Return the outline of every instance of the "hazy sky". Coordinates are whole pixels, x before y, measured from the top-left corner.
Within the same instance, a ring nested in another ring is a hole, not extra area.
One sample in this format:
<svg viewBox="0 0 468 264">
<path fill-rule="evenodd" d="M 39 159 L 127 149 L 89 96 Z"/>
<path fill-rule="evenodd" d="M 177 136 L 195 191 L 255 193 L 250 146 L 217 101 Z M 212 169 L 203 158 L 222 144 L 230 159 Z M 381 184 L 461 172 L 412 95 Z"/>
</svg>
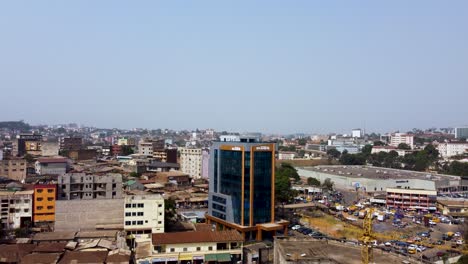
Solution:
<svg viewBox="0 0 468 264">
<path fill-rule="evenodd" d="M 468 125 L 468 1 L 394 1 L 294 1 L 237 1 L 155 1 L 67 1 L 14 1 L 0 2 L 0 120 L 25 120 L 33 124 L 74 122 L 101 127 L 130 128 L 134 127 L 182 129 L 209 128 L 243 131 L 282 132 L 346 132 L 355 127 L 366 127 L 368 131 L 405 130 L 417 127 Z"/>
</svg>

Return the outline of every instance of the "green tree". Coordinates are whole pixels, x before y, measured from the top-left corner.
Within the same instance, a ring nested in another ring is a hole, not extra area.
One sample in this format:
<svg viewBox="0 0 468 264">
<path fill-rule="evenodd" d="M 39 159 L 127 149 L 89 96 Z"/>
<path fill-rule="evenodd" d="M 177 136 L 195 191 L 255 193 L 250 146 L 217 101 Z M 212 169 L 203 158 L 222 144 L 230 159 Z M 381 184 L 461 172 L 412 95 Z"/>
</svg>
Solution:
<svg viewBox="0 0 468 264">
<path fill-rule="evenodd" d="M 281 173 L 276 175 L 275 184 L 275 197 L 278 203 L 289 203 L 294 197 L 294 193 L 292 189 L 291 188 L 291 182 L 289 178 L 286 174 L 281 174 Z"/>
<path fill-rule="evenodd" d="M 385 146 L 386 144 L 384 142 L 380 141 L 374 141 L 373 144 L 373 146 Z"/>
<path fill-rule="evenodd" d="M 322 187 L 327 190 L 332 191 L 334 186 L 334 182 L 330 180 L 332 179 L 328 178 L 327 179 L 326 178 L 322 184 Z"/>
<path fill-rule="evenodd" d="M 288 177 L 289 178 L 294 178 L 296 182 L 300 180 L 300 177 L 296 170 L 291 164 L 287 163 L 281 163 L 280 167 L 276 169 L 275 174 L 277 178 L 279 174 L 280 175 L 284 175 Z"/>
<path fill-rule="evenodd" d="M 302 139 L 298 139 L 298 145 L 305 146 L 307 143 L 308 139 L 306 138 L 300 138 Z"/>
<path fill-rule="evenodd" d="M 366 157 L 370 155 L 372 150 L 372 145 L 368 144 L 369 145 L 365 145 L 361 150 L 361 151 L 365 156 L 366 154 Z"/>
<path fill-rule="evenodd" d="M 122 155 L 126 156 L 129 155 L 134 154 L 134 151 L 132 147 L 127 145 L 123 145 L 121 146 L 122 154 Z"/>
<path fill-rule="evenodd" d="M 404 143 L 400 143 L 397 148 L 400 149 L 406 150 L 410 150 L 411 148 L 408 144 Z"/>
<path fill-rule="evenodd" d="M 338 159 L 341 155 L 341 153 L 337 150 L 335 148 L 331 148 L 327 150 L 327 154 L 330 158 L 334 159 Z"/>
<path fill-rule="evenodd" d="M 175 218 L 176 212 L 176 205 L 175 200 L 174 200 L 170 198 L 164 200 L 164 207 L 165 211 L 164 220 L 166 228 L 167 226 L 175 221 L 174 216 Z"/>
<path fill-rule="evenodd" d="M 339 161 L 342 165 L 365 165 L 366 163 L 366 156 L 361 153 L 355 154 L 350 154 L 343 152 L 343 153 L 340 158 Z"/>
<path fill-rule="evenodd" d="M 30 163 L 34 162 L 34 157 L 30 154 L 25 154 L 23 158 L 28 162 L 26 163 Z"/>
<path fill-rule="evenodd" d="M 315 178 L 311 177 L 310 176 L 307 180 L 307 184 L 310 186 L 320 186 L 321 184 L 319 180 Z"/>
</svg>

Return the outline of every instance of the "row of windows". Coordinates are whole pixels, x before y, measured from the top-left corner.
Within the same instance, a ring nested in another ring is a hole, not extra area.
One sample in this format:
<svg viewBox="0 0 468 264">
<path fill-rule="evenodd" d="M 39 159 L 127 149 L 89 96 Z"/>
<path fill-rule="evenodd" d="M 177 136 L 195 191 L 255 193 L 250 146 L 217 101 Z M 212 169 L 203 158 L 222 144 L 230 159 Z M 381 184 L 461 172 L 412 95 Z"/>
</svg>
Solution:
<svg viewBox="0 0 468 264">
<path fill-rule="evenodd" d="M 10 170 L 6 168 L 2 170 L 5 172 L 8 172 Z M 18 170 L 16 169 L 12 169 L 13 172 L 16 172 Z M 24 169 L 20 169 L 20 171 L 24 171 Z"/>
<path fill-rule="evenodd" d="M 130 204 L 125 204 L 125 208 L 144 208 L 144 204 L 142 203 L 134 203 Z M 163 205 L 162 204 L 158 204 L 158 206 L 160 209 Z"/>
<path fill-rule="evenodd" d="M 20 200 L 10 200 L 10 204 L 14 204 L 17 203 L 15 204 L 25 203 L 29 203 L 30 201 L 29 199 L 25 199 L 23 202 Z M 2 201 L 3 203 L 3 200 Z"/>
<path fill-rule="evenodd" d="M 162 250 L 160 246 L 156 246 L 155 249 L 156 251 L 161 252 L 161 250 Z M 208 251 L 212 251 L 213 249 L 212 245 L 211 247 L 210 245 L 208 248 Z M 170 248 L 169 251 L 171 252 L 175 252 L 175 248 Z M 201 251 L 201 247 L 196 247 L 196 251 Z M 183 248 L 183 252 L 187 252 L 188 250 L 188 248 Z"/>
<path fill-rule="evenodd" d="M 37 197 L 37 199 L 35 200 L 39 201 L 43 201 L 43 198 L 41 197 Z M 47 199 L 48 201 L 52 201 L 55 199 L 51 197 L 48 197 Z"/>
<path fill-rule="evenodd" d="M 37 194 L 38 193 L 42 193 L 44 189 L 36 189 Z M 49 193 L 53 193 L 54 191 L 54 189 L 47 189 L 48 194 Z"/>
<path fill-rule="evenodd" d="M 142 212 L 127 212 L 126 211 L 125 216 L 129 217 L 130 216 L 144 216 L 144 213 Z"/>
<path fill-rule="evenodd" d="M 41 210 L 45 207 L 41 206 L 37 206 L 36 208 L 37 210 Z M 47 206 L 47 210 L 48 208 L 49 210 L 54 208 L 54 206 Z"/>
<path fill-rule="evenodd" d="M 137 203 L 139 204 L 133 203 L 135 204 L 125 204 L 125 208 L 144 208 L 144 204 L 142 203 Z"/>
<path fill-rule="evenodd" d="M 148 220 L 142 221 L 144 220 L 140 220 L 136 221 L 125 221 L 125 225 L 143 225 L 143 221 L 145 223 L 148 223 Z M 162 224 L 162 221 L 158 221 L 158 224 Z"/>
<path fill-rule="evenodd" d="M 143 221 L 125 221 L 125 225 L 143 225 Z"/>
</svg>

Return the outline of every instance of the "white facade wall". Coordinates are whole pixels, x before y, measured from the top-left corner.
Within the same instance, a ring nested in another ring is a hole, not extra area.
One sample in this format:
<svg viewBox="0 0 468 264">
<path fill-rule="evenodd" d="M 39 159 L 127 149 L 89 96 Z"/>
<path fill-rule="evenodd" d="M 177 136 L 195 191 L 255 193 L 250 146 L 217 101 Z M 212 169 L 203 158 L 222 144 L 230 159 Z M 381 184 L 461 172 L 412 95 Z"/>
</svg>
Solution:
<svg viewBox="0 0 468 264">
<path fill-rule="evenodd" d="M 279 152 L 278 156 L 279 160 L 293 160 L 295 157 L 295 153 L 285 153 Z"/>
<path fill-rule="evenodd" d="M 26 218 L 32 222 L 32 206 L 33 190 L 29 191 L 22 191 L 12 192 L 9 194 L 2 193 L 0 196 L 1 204 L 1 217 L 0 221 L 6 224 L 6 229 L 15 229 L 21 227 L 21 219 Z"/>
<path fill-rule="evenodd" d="M 192 178 L 196 179 L 201 178 L 202 164 L 202 149 L 190 148 L 181 148 L 179 149 L 180 153 L 180 170 L 185 173 L 190 175 Z"/>
<path fill-rule="evenodd" d="M 353 129 L 352 132 L 352 137 L 355 138 L 361 138 L 362 136 L 362 130 L 360 129 Z"/>
<path fill-rule="evenodd" d="M 325 172 L 313 171 L 305 169 L 298 168 L 298 174 L 302 177 L 312 177 L 317 179 L 322 182 L 328 178 L 333 181 L 336 187 L 341 188 L 348 189 L 355 188 L 357 183 L 360 187 L 364 187 L 368 191 L 384 191 L 388 188 L 403 188 L 417 189 L 436 190 L 436 186 L 434 181 L 429 180 L 415 179 L 407 178 L 409 179 L 399 179 L 369 178 L 348 177 L 345 175 L 338 175 L 330 174 Z"/>
<path fill-rule="evenodd" d="M 151 230 L 151 233 L 164 233 L 164 198 L 160 195 L 129 195 L 125 197 L 124 220 L 124 228 L 126 231 Z"/>
<path fill-rule="evenodd" d="M 414 137 L 415 136 L 401 133 L 395 133 L 390 136 L 390 145 L 393 146 L 398 147 L 399 144 L 404 143 L 410 146 L 412 150 L 414 147 L 414 141 L 413 143 Z"/>
<path fill-rule="evenodd" d="M 467 152 L 468 152 L 468 142 L 466 143 L 440 143 L 437 148 L 442 158 L 449 158 L 454 156 L 463 154 Z"/>
</svg>

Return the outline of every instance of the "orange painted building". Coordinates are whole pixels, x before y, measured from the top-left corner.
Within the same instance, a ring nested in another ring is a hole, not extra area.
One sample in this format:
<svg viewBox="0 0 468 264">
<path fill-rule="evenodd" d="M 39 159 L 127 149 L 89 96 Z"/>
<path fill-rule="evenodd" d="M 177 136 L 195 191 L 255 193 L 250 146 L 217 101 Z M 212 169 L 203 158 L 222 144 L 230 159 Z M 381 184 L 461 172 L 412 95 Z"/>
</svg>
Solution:
<svg viewBox="0 0 468 264">
<path fill-rule="evenodd" d="M 40 222 L 55 222 L 56 196 L 56 190 L 57 188 L 55 184 L 40 184 L 34 186 L 34 190 L 33 213 L 33 220 L 35 223 Z"/>
</svg>

